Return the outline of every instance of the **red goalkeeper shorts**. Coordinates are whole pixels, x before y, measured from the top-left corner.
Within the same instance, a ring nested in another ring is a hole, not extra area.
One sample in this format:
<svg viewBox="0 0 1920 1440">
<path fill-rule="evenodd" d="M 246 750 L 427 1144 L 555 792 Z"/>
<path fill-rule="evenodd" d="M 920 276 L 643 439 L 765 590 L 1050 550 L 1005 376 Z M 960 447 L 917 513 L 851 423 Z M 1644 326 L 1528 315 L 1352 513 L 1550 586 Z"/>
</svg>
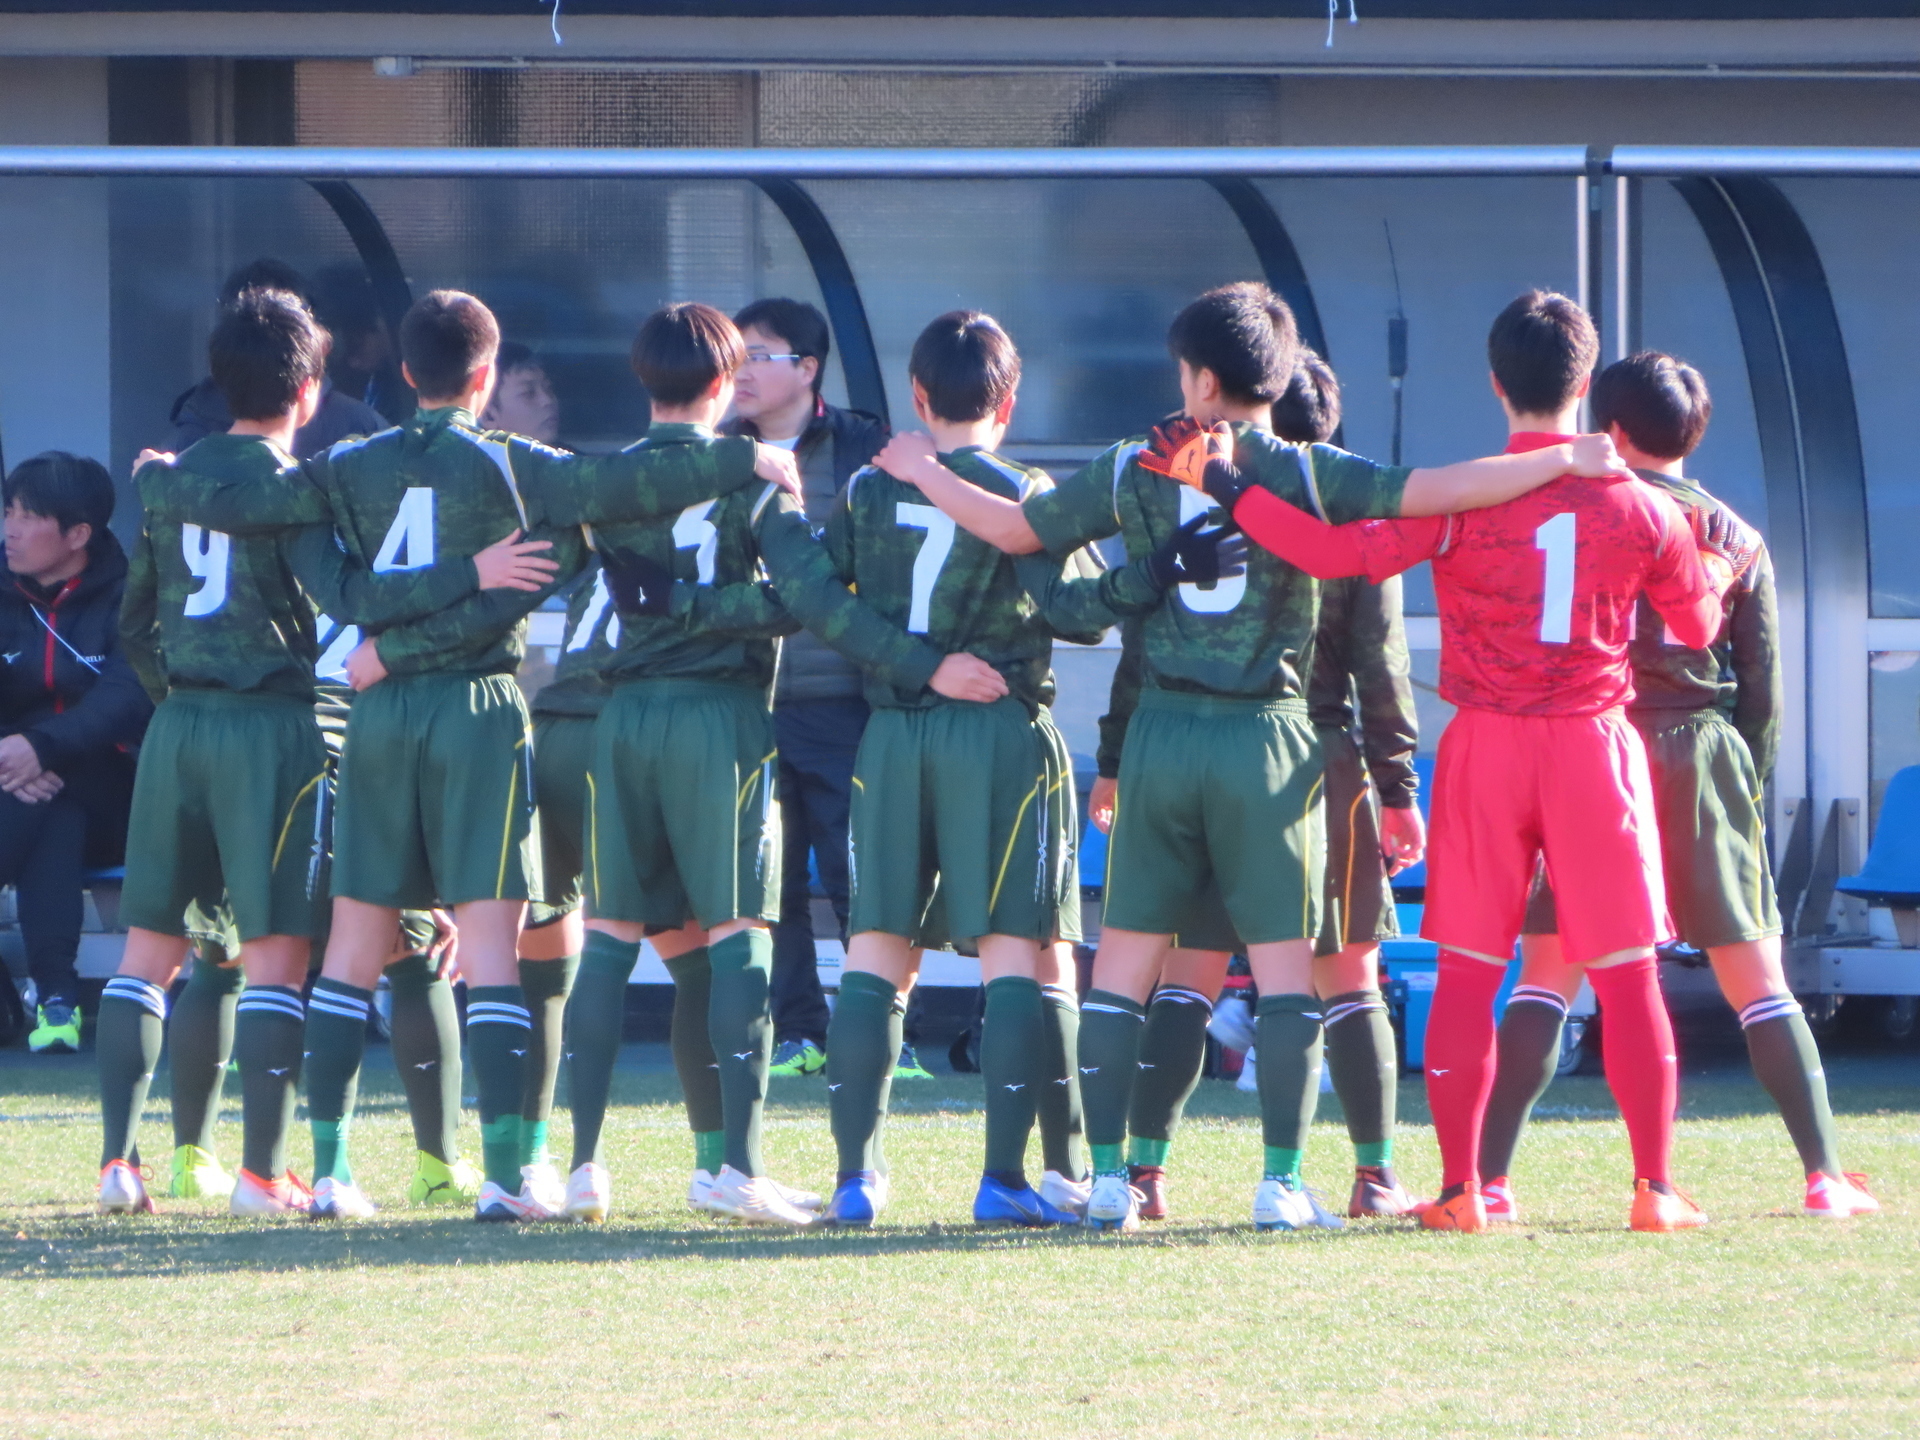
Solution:
<svg viewBox="0 0 1920 1440">
<path fill-rule="evenodd" d="M 1511 955 L 1521 928 L 1537 855 L 1543 855 L 1559 905 L 1559 930 L 1566 959 L 1577 964 L 1660 943 L 1671 936 L 1650 777 L 1641 737 L 1618 709 L 1581 717 L 1529 717 L 1462 708 L 1442 735 L 1434 778 L 1426 905 L 1421 934 L 1444 946 L 1501 959 Z"/>
</svg>

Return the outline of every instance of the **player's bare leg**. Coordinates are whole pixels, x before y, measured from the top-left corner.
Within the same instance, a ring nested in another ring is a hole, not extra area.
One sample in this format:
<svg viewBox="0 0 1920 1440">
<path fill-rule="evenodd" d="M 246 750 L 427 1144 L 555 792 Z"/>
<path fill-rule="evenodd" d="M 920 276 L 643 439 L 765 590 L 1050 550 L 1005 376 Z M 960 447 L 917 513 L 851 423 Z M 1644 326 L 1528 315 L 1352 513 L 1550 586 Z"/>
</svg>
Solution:
<svg viewBox="0 0 1920 1440">
<path fill-rule="evenodd" d="M 1395 1217 L 1409 1213 L 1414 1203 L 1393 1174 L 1392 1157 L 1397 1105 L 1398 1060 L 1392 1028 L 1379 982 L 1379 944 L 1371 941 L 1347 945 L 1333 955 L 1314 957 L 1313 990 L 1323 1003 L 1326 1061 L 1355 1152 L 1356 1175 L 1347 1215 Z"/>
<path fill-rule="evenodd" d="M 167 990 L 187 959 L 188 939 L 134 927 L 129 931 L 121 965 L 103 992 L 96 1028 L 103 1122 L 99 1207 L 105 1213 L 151 1212 L 154 1207 L 138 1171 L 137 1126 L 162 1048 Z"/>
<path fill-rule="evenodd" d="M 1223 987 L 1231 956 L 1227 951 L 1174 947 L 1165 952 L 1159 978 L 1146 1009 L 1128 1112 L 1128 1181 L 1141 1196 L 1139 1217 L 1150 1220 L 1167 1218 L 1166 1164 L 1173 1135 L 1204 1069 L 1207 1031 L 1215 1000 Z"/>
<path fill-rule="evenodd" d="M 1128 1182 L 1125 1161 L 1126 1124 L 1137 1070 L 1147 1002 L 1173 937 L 1169 934 L 1149 934 L 1111 926 L 1104 928 L 1093 965 L 1092 984 L 1083 1003 L 1079 1044 L 1079 1064 L 1093 1179 L 1085 1223 L 1092 1228 L 1125 1230 L 1137 1227 L 1140 1199 Z"/>
<path fill-rule="evenodd" d="M 1248 945 L 1248 960 L 1261 997 L 1257 1009 L 1258 1087 L 1262 1113 L 1264 1150 L 1263 1177 L 1254 1195 L 1253 1218 L 1257 1229 L 1343 1228 L 1345 1222 L 1326 1209 L 1305 1187 L 1300 1175 L 1303 1152 L 1317 1108 L 1323 1044 L 1321 1003 L 1313 996 L 1313 941 L 1293 940 Z"/>
</svg>

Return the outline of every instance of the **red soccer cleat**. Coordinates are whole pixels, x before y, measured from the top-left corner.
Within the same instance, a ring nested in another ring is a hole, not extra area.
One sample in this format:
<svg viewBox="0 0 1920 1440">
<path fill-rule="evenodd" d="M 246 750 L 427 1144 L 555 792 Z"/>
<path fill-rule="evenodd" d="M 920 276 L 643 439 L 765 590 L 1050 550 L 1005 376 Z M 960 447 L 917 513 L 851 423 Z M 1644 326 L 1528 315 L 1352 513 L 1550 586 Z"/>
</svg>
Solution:
<svg viewBox="0 0 1920 1440">
<path fill-rule="evenodd" d="M 1168 1212 L 1166 1174 L 1163 1166 L 1128 1166 L 1128 1183 L 1143 1196 L 1137 1211 L 1140 1218 L 1150 1220 L 1165 1220 Z"/>
</svg>

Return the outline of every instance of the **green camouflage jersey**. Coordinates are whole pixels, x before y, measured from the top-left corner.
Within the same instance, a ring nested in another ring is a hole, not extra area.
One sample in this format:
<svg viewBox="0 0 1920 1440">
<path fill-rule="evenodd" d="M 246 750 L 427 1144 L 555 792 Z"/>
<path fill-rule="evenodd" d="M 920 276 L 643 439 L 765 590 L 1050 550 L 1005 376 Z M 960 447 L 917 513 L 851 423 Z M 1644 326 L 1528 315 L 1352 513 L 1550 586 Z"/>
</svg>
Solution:
<svg viewBox="0 0 1920 1440">
<path fill-rule="evenodd" d="M 1182 583 L 1141 624 L 1142 682 L 1145 687 L 1261 699 L 1303 699 L 1318 615 L 1319 587 L 1313 579 L 1257 545 L 1249 550 L 1246 574 L 1205 587 Z M 1172 536 L 1177 527 L 1213 507 L 1205 494 L 1162 478 L 1138 465 L 1146 442 L 1134 439 L 1114 446 L 1056 489 L 1036 494 L 1023 505 L 1027 520 L 1048 552 L 1058 555 L 1118 533 L 1124 537 L 1128 556 L 1137 561 Z M 1333 523 L 1397 515 L 1409 468 L 1383 466 L 1325 445 L 1297 446 L 1247 424 L 1235 424 L 1235 463 L 1256 484 Z"/>
<path fill-rule="evenodd" d="M 1061 560 L 1046 556 L 1010 557 L 959 527 L 913 486 L 871 466 L 851 478 L 824 526 L 823 539 L 838 575 L 892 624 L 908 635 L 922 636 L 941 655 L 966 652 L 994 666 L 1006 680 L 1011 694 L 1036 713 L 1050 680 L 1053 637 L 1082 637 L 1161 604 L 1161 594 L 1137 564 L 1089 578 L 1077 578 Z M 941 464 L 966 481 L 1003 498 L 1026 501 L 1053 488 L 1045 472 L 1020 466 L 974 446 L 940 456 Z M 870 671 L 866 698 L 876 707 L 915 708 L 947 703 L 946 698 L 923 688 L 905 689 Z M 1080 549 L 1078 543 L 1061 547 L 1064 556 Z"/>
<path fill-rule="evenodd" d="M 596 717 L 612 690 L 601 673 L 611 662 L 621 636 L 621 618 L 614 607 L 603 570 L 596 559 L 591 559 L 569 599 L 559 655 L 552 680 L 537 693 L 530 708 L 533 714 L 584 717 Z"/>
<path fill-rule="evenodd" d="M 1308 690 L 1309 716 L 1318 727 L 1351 732 L 1358 726 L 1358 742 L 1380 803 L 1393 809 L 1413 806 L 1419 782 L 1413 765 L 1418 733 L 1399 576 L 1375 586 L 1359 576 L 1322 583 L 1320 617 Z"/>
<path fill-rule="evenodd" d="M 626 555 L 645 557 L 668 569 L 677 581 L 667 615 L 621 614 L 618 641 L 602 672 L 610 682 L 669 678 L 698 679 L 768 688 L 775 674 L 779 639 L 804 626 L 864 667 L 917 690 L 928 682 L 944 654 L 891 626 L 841 584 L 809 531 L 798 501 L 775 485 L 763 484 L 702 499 L 673 514 L 651 515 L 626 492 L 613 488 L 574 497 L 572 512 L 589 524 L 591 542 L 611 563 Z M 712 465 L 717 486 L 726 450 L 739 443 L 694 424 L 657 423 L 631 451 L 673 456 L 680 471 L 690 474 L 700 462 Z"/>
<path fill-rule="evenodd" d="M 144 513 L 122 607 L 122 626 L 130 660 L 156 699 L 171 687 L 273 693 L 304 701 L 314 699 L 314 668 L 321 654 L 316 613 L 331 613 L 350 623 L 384 625 L 425 616 L 476 591 L 477 575 L 465 556 L 409 573 L 373 574 L 340 549 L 327 525 L 311 523 L 236 533 L 221 528 L 218 497 L 240 491 L 272 496 L 307 486 L 290 459 L 263 437 L 217 433 L 197 441 L 171 465 L 149 464 L 135 477 Z"/>
<path fill-rule="evenodd" d="M 1309 716 L 1317 726 L 1350 732 L 1358 722 L 1359 740 L 1375 790 L 1384 806 L 1403 809 L 1414 804 L 1419 781 L 1413 764 L 1418 732 L 1398 576 L 1377 587 L 1357 578 L 1324 582 L 1308 692 Z M 1131 622 L 1122 629 L 1122 649 L 1112 682 L 1108 712 L 1099 721 L 1098 771 L 1104 777 L 1117 779 L 1126 728 L 1138 703 L 1143 670 L 1140 622 Z"/>
<path fill-rule="evenodd" d="M 1642 720 L 1657 719 L 1660 712 L 1718 709 L 1744 737 L 1760 776 L 1770 775 L 1777 755 L 1779 726 L 1784 700 L 1777 601 L 1770 558 L 1764 546 L 1754 564 L 1723 598 L 1726 622 L 1717 641 L 1707 649 L 1693 650 L 1673 642 L 1665 624 L 1644 595 L 1639 600 L 1629 652 L 1635 695 L 1629 710 Z M 1717 509 L 1733 513 L 1729 507 L 1691 481 L 1651 471 L 1638 471 L 1639 476 L 1690 509 Z"/>
</svg>

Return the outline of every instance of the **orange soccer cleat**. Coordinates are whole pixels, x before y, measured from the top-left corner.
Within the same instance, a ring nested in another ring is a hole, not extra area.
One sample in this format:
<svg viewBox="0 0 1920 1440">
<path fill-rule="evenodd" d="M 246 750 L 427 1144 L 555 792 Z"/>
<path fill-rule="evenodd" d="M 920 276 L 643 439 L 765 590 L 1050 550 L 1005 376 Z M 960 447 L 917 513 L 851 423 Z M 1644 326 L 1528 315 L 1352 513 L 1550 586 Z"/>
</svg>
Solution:
<svg viewBox="0 0 1920 1440">
<path fill-rule="evenodd" d="M 1426 1204 L 1417 1211 L 1425 1229 L 1474 1233 L 1487 1229 L 1488 1221 L 1485 1206 L 1478 1185 L 1468 1181 L 1456 1194 L 1449 1195 L 1443 1192 L 1442 1197 Z"/>
<path fill-rule="evenodd" d="M 1653 1182 L 1641 1178 L 1635 1182 L 1635 1193 L 1630 1216 L 1630 1228 L 1636 1232 L 1665 1233 L 1702 1227 L 1708 1223 L 1708 1216 L 1691 1198 L 1676 1190 L 1661 1192 L 1653 1188 Z"/>
</svg>

